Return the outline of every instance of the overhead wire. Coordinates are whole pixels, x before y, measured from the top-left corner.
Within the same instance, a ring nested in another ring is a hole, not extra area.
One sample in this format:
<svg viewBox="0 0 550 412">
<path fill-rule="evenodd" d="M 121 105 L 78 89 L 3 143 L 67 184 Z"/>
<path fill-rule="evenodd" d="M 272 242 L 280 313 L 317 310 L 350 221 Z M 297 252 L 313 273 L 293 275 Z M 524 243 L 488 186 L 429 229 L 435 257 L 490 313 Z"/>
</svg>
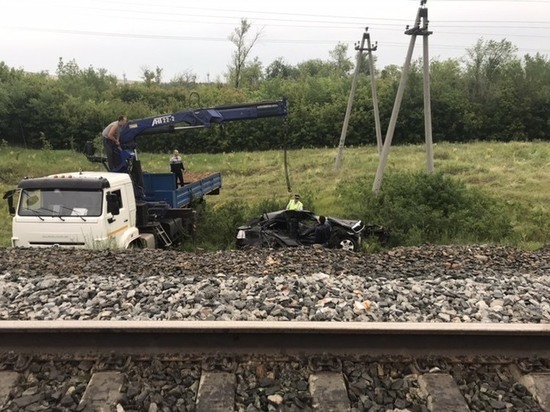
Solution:
<svg viewBox="0 0 550 412">
<path fill-rule="evenodd" d="M 73 9 L 80 9 L 104 12 L 111 12 L 124 13 L 126 20 L 129 14 L 147 14 L 143 18 L 131 16 L 136 19 L 146 19 L 150 21 L 171 21 L 180 23 L 193 22 L 189 20 L 158 18 L 154 16 L 172 16 L 199 17 L 207 19 L 223 19 L 234 18 L 236 16 L 204 14 L 190 14 L 188 10 L 201 10 L 210 12 L 241 13 L 274 16 L 296 16 L 307 17 L 307 19 L 296 19 L 265 17 L 261 17 L 259 21 L 270 22 L 308 23 L 308 26 L 292 24 L 292 27 L 308 28 L 310 23 L 337 25 L 341 27 L 352 27 L 359 24 L 376 24 L 380 26 L 388 26 L 399 27 L 412 21 L 408 19 L 388 18 L 365 16 L 352 16 L 346 15 L 338 16 L 332 15 L 297 13 L 245 10 L 238 10 L 197 7 L 185 7 L 182 12 L 175 11 L 173 6 L 170 11 L 161 11 L 157 3 L 152 10 L 140 10 L 112 7 L 108 8 L 85 6 L 80 3 L 71 2 L 62 7 L 66 11 L 67 6 Z M 507 29 L 514 28 L 522 29 L 526 28 L 533 29 L 550 29 L 550 21 L 500 20 L 437 20 L 437 24 L 447 27 L 463 27 L 461 26 L 448 26 L 447 23 L 468 24 L 474 24 L 480 27 L 500 27 L 505 23 Z M 129 3 L 119 2 L 121 4 L 141 5 L 151 7 L 151 4 L 133 2 Z M 234 21 L 222 22 L 216 24 L 234 24 Z M 95 0 L 93 4 L 97 5 L 102 0 Z M 101 3 L 111 6 L 112 2 L 105 2 Z M 320 18 L 329 20 L 314 20 L 310 18 Z M 545 27 L 538 27 L 533 25 L 548 25 Z M 48 8 L 52 7 L 51 0 L 48 4 Z M 352 20 L 362 20 L 356 23 Z M 381 22 L 396 22 L 394 23 L 379 23 Z M 520 26 L 510 26 L 515 24 L 520 24 Z M 545 2 L 550 5 L 550 0 Z M 475 0 L 478 2 L 487 0 Z M 450 1 L 460 1 L 458 0 L 446 0 Z M 341 21 L 335 19 L 346 19 Z M 492 24 L 486 26 L 482 24 Z"/>
<path fill-rule="evenodd" d="M 267 15 L 272 17 L 258 17 L 257 23 L 265 23 L 265 27 L 294 28 L 307 29 L 360 30 L 367 23 L 372 30 L 388 31 L 397 28 L 404 29 L 404 22 L 412 22 L 406 19 L 351 16 L 332 16 L 320 14 L 258 11 L 250 10 L 234 10 L 223 8 L 185 7 L 186 12 L 180 12 L 176 10 L 162 11 L 158 4 L 154 4 L 154 10 L 130 10 L 113 6 L 111 1 L 94 0 L 94 7 L 72 2 L 63 4 L 64 8 L 69 7 L 73 9 L 114 13 L 124 12 L 125 19 L 165 22 L 225 25 L 235 25 L 234 17 L 223 13 L 249 13 L 261 16 Z M 550 21 L 530 21 L 512 20 L 508 21 L 478 20 L 465 21 L 461 20 L 438 20 L 429 27 L 441 34 L 466 35 L 481 37 L 492 36 L 502 36 L 508 39 L 517 37 L 542 38 L 550 38 Z M 7 26 L 0 25 L 0 29 L 32 31 L 38 32 L 107 37 L 197 41 L 228 41 L 227 37 L 145 33 L 114 32 L 41 27 Z M 283 44 L 334 44 L 340 42 L 352 42 L 356 40 L 320 38 L 311 39 L 271 38 L 265 36 L 260 39 L 260 43 Z M 432 47 L 462 50 L 470 46 L 436 44 L 432 41 Z M 151 7 L 150 3 L 120 2 L 122 4 Z M 513 30 L 526 30 L 538 30 L 537 34 L 514 33 Z M 199 11 L 214 12 L 218 14 L 189 14 L 188 9 Z M 509 31 L 505 33 L 490 31 L 504 28 Z M 470 0 L 436 0 L 439 2 L 466 1 Z M 56 4 L 55 0 L 47 3 L 49 8 Z M 396 46 L 398 43 L 384 42 L 389 46 Z M 538 1 L 533 2 L 550 4 L 550 1 Z M 464 29 L 462 30 L 445 31 L 445 29 Z M 288 20 L 287 16 L 300 17 Z M 26 2 L 23 0 L 19 3 L 24 7 Z M 545 35 L 543 30 L 549 30 L 549 34 Z M 195 16 L 202 20 L 192 20 Z M 177 16 L 186 17 L 183 21 Z M 476 25 L 473 32 L 471 25 Z M 105 8 L 101 4 L 110 6 Z M 360 25 L 359 19 L 363 20 Z M 548 50 L 538 50 L 544 52 Z"/>
</svg>

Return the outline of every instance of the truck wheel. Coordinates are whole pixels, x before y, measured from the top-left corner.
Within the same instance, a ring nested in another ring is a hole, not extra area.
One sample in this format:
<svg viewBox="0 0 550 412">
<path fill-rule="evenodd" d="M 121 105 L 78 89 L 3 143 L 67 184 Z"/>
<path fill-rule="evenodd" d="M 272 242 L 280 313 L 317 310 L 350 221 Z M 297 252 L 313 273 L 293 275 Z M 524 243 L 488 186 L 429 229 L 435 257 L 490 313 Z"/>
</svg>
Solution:
<svg viewBox="0 0 550 412">
<path fill-rule="evenodd" d="M 358 249 L 358 245 L 356 240 L 351 237 L 347 236 L 345 236 L 338 239 L 336 244 L 336 248 L 339 249 L 350 251 L 357 251 Z"/>
<path fill-rule="evenodd" d="M 143 243 L 139 239 L 135 241 L 134 241 L 128 245 L 128 249 L 143 249 L 144 247 Z"/>
</svg>

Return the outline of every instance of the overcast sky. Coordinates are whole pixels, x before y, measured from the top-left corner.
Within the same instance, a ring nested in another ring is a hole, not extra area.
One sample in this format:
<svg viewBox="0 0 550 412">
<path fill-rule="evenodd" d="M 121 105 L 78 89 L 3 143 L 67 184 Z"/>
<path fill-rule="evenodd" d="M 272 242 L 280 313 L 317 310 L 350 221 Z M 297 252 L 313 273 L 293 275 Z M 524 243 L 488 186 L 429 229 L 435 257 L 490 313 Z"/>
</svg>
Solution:
<svg viewBox="0 0 550 412">
<path fill-rule="evenodd" d="M 158 67 L 163 69 L 163 82 L 185 71 L 195 73 L 199 81 L 223 79 L 235 47 L 227 38 L 244 17 L 252 24 L 252 34 L 261 31 L 261 38 L 252 50 L 251 57 L 258 57 L 265 67 L 279 57 L 293 65 L 309 59 L 329 59 L 329 52 L 340 42 L 347 44 L 350 58 L 355 56 L 354 44 L 360 40 L 367 25 L 372 41 L 378 41 L 378 69 L 390 64 L 403 65 L 410 38 L 404 32 L 406 25 L 413 24 L 420 4 L 420 0 L 280 0 L 276 1 L 214 0 L 199 2 L 169 0 L 0 0 L 0 60 L 10 66 L 32 72 L 47 71 L 54 75 L 60 56 L 66 62 L 74 59 L 81 68 L 103 68 L 120 78 L 140 80 L 144 67 L 153 70 Z M 505 38 L 517 46 L 519 55 L 540 53 L 550 57 L 550 0 L 427 0 L 430 27 L 434 33 L 429 38 L 431 59 L 462 58 L 479 38 L 499 41 Z M 420 38 L 415 49 L 415 59 L 422 55 L 422 43 Z"/>
</svg>

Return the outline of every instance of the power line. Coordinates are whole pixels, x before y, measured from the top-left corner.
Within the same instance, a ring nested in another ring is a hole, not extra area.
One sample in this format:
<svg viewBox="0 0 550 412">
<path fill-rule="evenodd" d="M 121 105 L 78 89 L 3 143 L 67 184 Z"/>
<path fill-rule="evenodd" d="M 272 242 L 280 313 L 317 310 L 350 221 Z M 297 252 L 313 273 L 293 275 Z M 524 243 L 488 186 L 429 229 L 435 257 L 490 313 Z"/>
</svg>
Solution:
<svg viewBox="0 0 550 412">
<path fill-rule="evenodd" d="M 101 36 L 114 37 L 126 37 L 139 38 L 162 39 L 172 39 L 180 40 L 193 39 L 206 39 L 212 41 L 227 41 L 226 37 L 215 38 L 204 36 L 186 36 L 154 34 L 145 34 L 123 33 L 95 31 L 87 31 L 67 29 L 53 28 L 21 27 L 23 26 L 0 26 L 0 29 L 10 30 L 43 32 L 47 32 L 65 34 Z M 463 31 L 445 31 L 437 30 L 437 34 L 447 34 L 485 36 L 521 37 L 532 38 L 550 38 L 550 35 L 541 35 L 505 33 L 473 32 L 471 30 Z M 309 28 L 309 27 L 281 25 L 269 25 L 275 27 L 292 27 Z M 390 29 L 378 27 L 377 24 L 370 26 L 379 30 L 388 30 Z M 216 23 L 219 24 L 232 24 L 230 23 Z M 319 39 L 314 41 L 321 41 Z"/>
<path fill-rule="evenodd" d="M 76 5 L 72 1 L 69 6 L 64 7 L 64 11 L 68 7 L 75 9 L 93 10 L 104 12 L 123 12 L 127 16 L 128 13 L 141 14 L 147 14 L 146 19 L 150 21 L 164 21 L 153 17 L 151 15 L 172 16 L 200 17 L 207 18 L 219 18 L 223 19 L 232 18 L 236 16 L 204 14 L 191 14 L 186 10 L 199 10 L 219 12 L 242 13 L 252 13 L 260 15 L 279 16 L 297 16 L 328 19 L 330 20 L 291 19 L 271 18 L 272 17 L 260 18 L 262 21 L 275 21 L 309 23 L 316 23 L 350 25 L 361 24 L 380 21 L 396 22 L 388 25 L 397 26 L 401 26 L 398 22 L 409 23 L 413 20 L 405 19 L 370 17 L 366 17 L 344 15 L 340 16 L 317 14 L 274 12 L 247 10 L 238 10 L 211 8 L 189 7 L 184 8 L 185 12 L 179 12 L 172 10 L 168 12 L 159 11 L 159 7 L 155 4 L 153 12 L 140 10 L 129 10 L 125 8 L 106 8 Z M 512 20 L 505 21 L 493 20 L 438 20 L 437 24 L 448 23 L 473 24 L 525 24 L 529 25 L 534 24 L 546 24 L 550 26 L 550 21 L 534 21 Z M 123 4 L 149 6 L 152 4 L 138 3 L 133 2 L 131 3 L 120 3 Z M 537 28 L 530 26 L 522 26 L 516 28 Z M 351 22 L 348 20 L 361 20 L 361 22 Z M 470 1 L 468 0 L 446 0 L 449 1 Z M 550 5 L 550 0 L 542 2 Z M 347 21 L 333 20 L 335 19 L 346 19 Z M 107 4 L 112 5 L 112 2 L 103 2 Z M 51 7 L 51 2 L 49 2 L 47 7 Z M 94 5 L 101 1 L 96 0 Z M 484 0 L 475 0 L 477 2 Z M 498 1 L 502 2 L 502 0 L 493 0 Z"/>
<path fill-rule="evenodd" d="M 98 32 L 74 30 L 55 29 L 43 28 L 39 28 L 17 27 L 14 26 L 10 27 L 0 27 L 0 29 L 29 31 L 40 32 L 81 35 L 91 36 L 114 37 L 136 38 L 147 39 L 176 40 L 190 40 L 213 41 L 228 41 L 226 37 L 221 38 L 211 37 L 189 36 L 156 35 L 146 34 L 137 34 L 106 32 Z"/>
<path fill-rule="evenodd" d="M 229 40 L 225 37 L 186 36 L 169 35 L 135 34 L 125 33 L 103 32 L 97 32 L 73 30 L 38 28 L 13 27 L 0 27 L 0 29 L 17 30 L 52 33 L 77 35 L 122 38 L 132 38 L 156 40 L 193 41 L 227 42 Z M 353 40 L 331 39 L 274 39 L 264 38 L 259 40 L 259 43 L 278 44 L 336 44 L 339 42 L 353 42 Z M 464 50 L 472 46 L 449 45 L 439 44 L 432 42 L 431 46 L 435 48 L 443 48 L 457 50 Z M 388 42 L 384 42 L 383 46 L 402 47 L 406 47 L 406 43 Z M 550 52 L 550 50 L 541 50 L 529 49 L 529 50 L 541 52 Z"/>
</svg>

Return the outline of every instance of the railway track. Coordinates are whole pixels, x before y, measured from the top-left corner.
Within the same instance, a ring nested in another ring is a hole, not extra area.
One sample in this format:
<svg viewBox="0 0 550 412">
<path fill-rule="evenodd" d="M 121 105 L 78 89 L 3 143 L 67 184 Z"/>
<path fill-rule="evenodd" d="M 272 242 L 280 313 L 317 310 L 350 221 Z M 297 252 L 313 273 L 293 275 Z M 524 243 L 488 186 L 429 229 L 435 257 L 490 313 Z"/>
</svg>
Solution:
<svg viewBox="0 0 550 412">
<path fill-rule="evenodd" d="M 349 411 L 476 411 L 481 410 L 550 411 L 550 324 L 364 323 L 305 322 L 79 321 L 0 321 L 0 409 L 4 411 L 173 411 Z"/>
</svg>

